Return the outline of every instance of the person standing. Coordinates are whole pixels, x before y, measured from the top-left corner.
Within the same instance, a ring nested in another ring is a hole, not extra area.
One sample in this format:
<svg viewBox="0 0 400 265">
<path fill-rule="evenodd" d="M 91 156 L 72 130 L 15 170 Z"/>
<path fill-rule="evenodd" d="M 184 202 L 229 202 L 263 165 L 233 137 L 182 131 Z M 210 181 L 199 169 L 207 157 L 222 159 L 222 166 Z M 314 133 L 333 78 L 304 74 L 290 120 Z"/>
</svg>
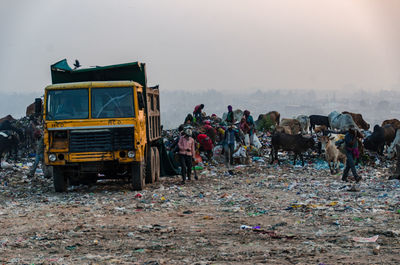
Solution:
<svg viewBox="0 0 400 265">
<path fill-rule="evenodd" d="M 37 135 L 36 146 L 35 160 L 32 166 L 28 175 L 29 179 L 30 178 L 34 177 L 36 170 L 39 164 L 39 161 L 42 165 L 43 168 L 44 166 L 43 160 L 44 148 L 43 135 L 41 134 L 39 135 Z M 44 170 L 43 171 L 44 173 Z"/>
<path fill-rule="evenodd" d="M 186 129 L 183 134 L 180 138 L 178 143 L 179 151 L 179 160 L 181 165 L 182 171 L 181 169 L 182 177 L 182 184 L 184 184 L 186 179 L 191 180 L 192 161 L 195 157 L 195 146 L 194 139 L 190 136 L 192 136 L 192 130 L 190 129 Z"/>
<path fill-rule="evenodd" d="M 232 106 L 230 105 L 228 105 L 228 112 L 227 116 L 226 121 L 228 124 L 228 125 L 233 124 L 235 123 L 234 114 L 232 108 Z"/>
<path fill-rule="evenodd" d="M 225 164 L 226 166 L 235 164 L 233 162 L 233 156 L 235 145 L 235 140 L 238 142 L 240 142 L 239 135 L 238 131 L 235 129 L 234 125 L 230 125 L 226 131 L 225 132 L 225 137 L 223 146 L 224 150 L 225 160 Z"/>
<path fill-rule="evenodd" d="M 246 123 L 248 127 L 248 131 L 250 143 L 250 145 L 253 145 L 254 147 L 254 141 L 255 125 L 253 117 L 250 115 L 250 111 L 246 110 L 245 109 L 244 114 L 243 112 Z"/>
<path fill-rule="evenodd" d="M 200 105 L 195 106 L 195 108 L 193 112 L 193 115 L 196 120 L 196 122 L 202 122 L 202 111 L 204 108 L 204 104 L 200 104 Z"/>
<path fill-rule="evenodd" d="M 342 181 L 348 182 L 348 174 L 351 169 L 352 174 L 355 179 L 357 183 L 358 182 L 362 179 L 362 177 L 358 175 L 356 170 L 355 165 L 354 159 L 359 157 L 359 152 L 358 152 L 356 132 L 355 128 L 349 128 L 348 132 L 346 133 L 344 141 L 345 141 L 345 148 L 347 160 L 346 162 L 346 166 L 343 172 L 342 179 Z"/>
</svg>

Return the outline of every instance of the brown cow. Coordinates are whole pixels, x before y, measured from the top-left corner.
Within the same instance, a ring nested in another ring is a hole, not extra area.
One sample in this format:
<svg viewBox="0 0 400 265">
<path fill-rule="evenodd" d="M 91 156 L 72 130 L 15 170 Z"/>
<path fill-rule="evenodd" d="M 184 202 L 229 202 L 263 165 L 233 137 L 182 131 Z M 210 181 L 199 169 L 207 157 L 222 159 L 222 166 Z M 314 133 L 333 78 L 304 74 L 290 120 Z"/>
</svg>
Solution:
<svg viewBox="0 0 400 265">
<path fill-rule="evenodd" d="M 277 125 L 275 128 L 275 131 L 279 133 L 284 133 L 289 134 L 291 135 L 292 133 L 291 128 L 288 126 Z"/>
<path fill-rule="evenodd" d="M 364 130 L 369 130 L 370 126 L 363 118 L 361 114 L 344 111 L 342 114 L 347 114 L 351 115 L 351 116 L 358 127 Z"/>
<path fill-rule="evenodd" d="M 325 151 L 325 158 L 328 163 L 330 170 L 331 174 L 333 174 L 338 173 L 339 169 L 339 163 L 337 162 L 341 161 L 345 166 L 347 158 L 345 154 L 340 151 L 332 140 L 334 140 L 333 136 L 332 138 L 328 136 L 321 136 L 319 139 L 321 143 L 321 149 Z"/>
<path fill-rule="evenodd" d="M 323 125 L 319 125 L 321 126 L 316 126 L 314 130 L 316 134 L 320 133 L 324 134 L 327 130 L 327 126 Z"/>
<path fill-rule="evenodd" d="M 390 124 L 394 126 L 396 130 L 399 129 L 400 129 L 400 121 L 397 119 L 389 119 L 391 120 L 386 120 L 382 123 L 381 127 L 383 127 L 385 125 Z"/>
<path fill-rule="evenodd" d="M 16 119 L 15 119 L 10 115 L 8 115 L 0 119 L 0 123 L 1 123 L 6 120 L 10 121 L 11 122 L 16 121 Z"/>
<path fill-rule="evenodd" d="M 266 114 L 260 114 L 257 121 L 263 120 L 264 119 L 268 117 L 274 124 L 274 126 L 279 125 L 280 125 L 280 113 L 276 111 L 271 111 Z"/>
<path fill-rule="evenodd" d="M 284 127 L 285 126 L 289 127 L 291 131 L 291 134 L 294 135 L 299 134 L 301 131 L 301 125 L 299 121 L 295 119 L 282 119 L 280 125 Z"/>
</svg>

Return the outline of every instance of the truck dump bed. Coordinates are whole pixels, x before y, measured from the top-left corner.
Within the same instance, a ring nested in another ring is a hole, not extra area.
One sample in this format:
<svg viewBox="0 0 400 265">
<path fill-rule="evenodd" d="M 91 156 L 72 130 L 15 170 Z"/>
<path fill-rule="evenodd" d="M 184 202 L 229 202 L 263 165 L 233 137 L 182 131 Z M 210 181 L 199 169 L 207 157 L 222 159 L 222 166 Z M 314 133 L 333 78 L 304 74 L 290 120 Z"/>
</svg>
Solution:
<svg viewBox="0 0 400 265">
<path fill-rule="evenodd" d="M 73 69 L 67 64 L 66 58 L 52 65 L 51 66 L 51 75 L 53 84 L 64 83 L 78 82 L 93 81 L 118 81 L 129 80 L 134 81 L 140 84 L 145 88 L 147 88 L 147 83 L 145 65 L 144 63 L 136 62 L 115 65 L 105 66 L 98 66 L 90 68 L 77 69 Z"/>
</svg>

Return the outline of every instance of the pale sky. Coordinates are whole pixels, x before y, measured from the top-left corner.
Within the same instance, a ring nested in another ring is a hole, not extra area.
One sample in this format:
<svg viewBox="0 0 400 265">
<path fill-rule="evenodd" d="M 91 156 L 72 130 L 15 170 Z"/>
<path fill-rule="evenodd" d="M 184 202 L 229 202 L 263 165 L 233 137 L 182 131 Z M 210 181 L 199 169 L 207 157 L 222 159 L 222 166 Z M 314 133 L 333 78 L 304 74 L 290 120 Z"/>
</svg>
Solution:
<svg viewBox="0 0 400 265">
<path fill-rule="evenodd" d="M 118 0 L 112 1 L 90 0 L 2 0 L 0 12 L 0 91 L 21 92 L 41 92 L 46 85 L 50 84 L 50 64 L 67 57 L 71 66 L 76 58 L 83 66 L 106 65 L 137 61 L 146 62 L 150 84 L 160 84 L 160 88 L 167 90 L 198 90 L 215 89 L 219 91 L 245 91 L 251 89 L 334 89 L 361 88 L 367 90 L 400 89 L 400 0 L 394 0 L 177 0 Z"/>
</svg>

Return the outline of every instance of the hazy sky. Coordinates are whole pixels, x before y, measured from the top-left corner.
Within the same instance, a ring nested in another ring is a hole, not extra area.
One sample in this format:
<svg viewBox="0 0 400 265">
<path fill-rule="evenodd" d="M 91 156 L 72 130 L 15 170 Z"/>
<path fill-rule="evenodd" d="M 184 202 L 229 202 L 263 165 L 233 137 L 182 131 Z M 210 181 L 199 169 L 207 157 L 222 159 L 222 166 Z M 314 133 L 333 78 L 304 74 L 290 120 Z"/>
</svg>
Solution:
<svg viewBox="0 0 400 265">
<path fill-rule="evenodd" d="M 78 0 L 61 1 L 57 0 L 2 0 L 0 12 L 0 91 L 21 92 L 41 92 L 50 81 L 50 64 L 67 57 L 71 66 L 74 59 L 79 59 L 83 66 L 105 65 L 135 61 L 147 62 L 148 77 L 151 84 L 161 84 L 161 89 L 170 90 L 184 89 L 189 90 L 207 89 L 244 91 L 250 89 L 329 89 L 360 88 L 371 90 L 400 88 L 400 0 L 394 0 L 180 0 L 118 0 L 113 1 L 97 0 L 90 1 Z"/>
</svg>

